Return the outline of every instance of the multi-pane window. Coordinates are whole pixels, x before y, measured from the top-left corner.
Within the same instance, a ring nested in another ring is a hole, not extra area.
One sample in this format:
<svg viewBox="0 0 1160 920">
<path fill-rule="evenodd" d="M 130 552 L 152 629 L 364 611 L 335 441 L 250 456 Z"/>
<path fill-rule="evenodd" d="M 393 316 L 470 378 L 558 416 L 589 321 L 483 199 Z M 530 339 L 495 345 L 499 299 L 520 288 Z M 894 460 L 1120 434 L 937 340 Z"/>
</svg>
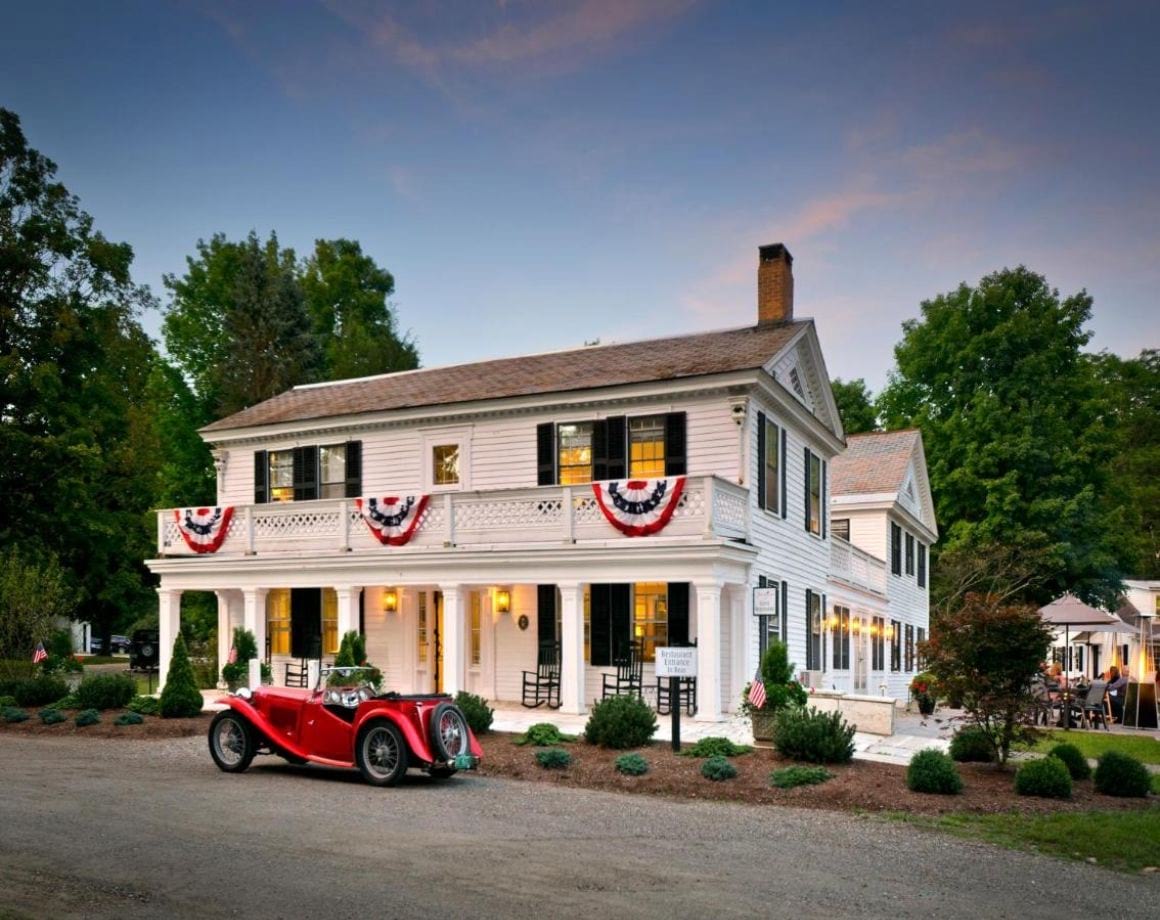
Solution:
<svg viewBox="0 0 1160 920">
<path fill-rule="evenodd" d="M 902 574 L 902 530 L 895 522 L 890 522 L 891 546 L 891 568 L 892 574 L 897 576 Z"/>
<path fill-rule="evenodd" d="M 460 481 L 460 449 L 458 444 L 433 445 L 432 452 L 432 480 L 434 486 L 458 485 Z"/>
<path fill-rule="evenodd" d="M 319 451 L 319 497 L 324 499 L 345 497 L 346 491 L 346 444 L 320 446 Z"/>
<path fill-rule="evenodd" d="M 274 502 L 285 502 L 294 500 L 293 449 L 282 451 L 269 451 L 268 456 L 269 501 Z"/>
<path fill-rule="evenodd" d="M 807 528 L 810 533 L 821 534 L 822 526 L 822 460 L 811 452 L 808 455 L 808 481 Z"/>
<path fill-rule="evenodd" d="M 848 607 L 834 606 L 833 622 L 832 657 L 834 670 L 848 670 L 850 666 L 850 642 L 851 628 L 850 611 Z"/>
<path fill-rule="evenodd" d="M 417 600 L 417 655 L 419 667 L 426 668 L 428 662 L 429 648 L 428 609 L 426 592 L 419 592 Z"/>
<path fill-rule="evenodd" d="M 890 671 L 897 672 L 901 670 L 901 655 L 902 627 L 900 621 L 894 620 L 890 620 L 889 637 L 891 641 L 891 660 Z"/>
<path fill-rule="evenodd" d="M 916 666 L 918 670 L 922 670 L 925 666 L 925 662 L 923 657 L 921 645 L 926 641 L 926 628 L 918 627 L 916 631 Z"/>
<path fill-rule="evenodd" d="M 875 671 L 884 670 L 885 666 L 884 656 L 885 648 L 885 621 L 883 617 L 876 616 L 872 618 L 871 633 L 871 669 Z"/>
<path fill-rule="evenodd" d="M 833 536 L 838 537 L 846 541 L 850 541 L 850 519 L 844 519 L 836 518 L 831 521 L 831 531 Z"/>
<path fill-rule="evenodd" d="M 479 667 L 481 660 L 482 616 L 482 601 L 480 593 L 476 591 L 470 594 L 469 628 L 470 632 L 470 665 Z"/>
<path fill-rule="evenodd" d="M 914 575 L 915 571 L 915 540 L 913 534 L 905 533 L 905 569 L 906 575 Z"/>
<path fill-rule="evenodd" d="M 767 418 L 763 430 L 764 446 L 764 508 L 776 513 L 780 512 L 781 484 L 781 464 L 779 427 Z"/>
<path fill-rule="evenodd" d="M 322 588 L 322 653 L 326 655 L 337 654 L 340 644 L 340 638 L 338 634 L 338 603 L 336 591 L 331 588 Z"/>
<path fill-rule="evenodd" d="M 665 416 L 647 416 L 630 419 L 628 424 L 629 446 L 629 476 L 633 478 L 656 478 L 665 476 Z"/>
<path fill-rule="evenodd" d="M 914 633 L 914 626 L 908 623 L 905 627 L 905 672 L 912 672 L 914 669 L 915 656 Z"/>
<path fill-rule="evenodd" d="M 560 485 L 582 484 L 591 482 L 593 461 L 592 446 L 593 427 L 591 423 L 568 423 L 559 425 L 557 429 L 558 479 Z"/>
<path fill-rule="evenodd" d="M 822 596 L 807 589 L 806 596 L 806 604 L 807 646 L 806 650 L 807 670 L 822 670 L 823 627 L 823 615 Z"/>
<path fill-rule="evenodd" d="M 917 583 L 919 587 L 926 587 L 927 563 L 927 546 L 919 541 L 917 549 L 918 554 Z"/>
<path fill-rule="evenodd" d="M 270 589 L 266 597 L 266 631 L 271 655 L 289 655 L 291 650 L 291 596 L 289 588 Z"/>
<path fill-rule="evenodd" d="M 663 582 L 656 583 L 638 583 L 634 585 L 633 624 L 633 637 L 640 645 L 643 655 L 643 661 L 648 662 L 655 661 L 655 647 L 668 645 L 668 609 L 667 584 Z"/>
</svg>

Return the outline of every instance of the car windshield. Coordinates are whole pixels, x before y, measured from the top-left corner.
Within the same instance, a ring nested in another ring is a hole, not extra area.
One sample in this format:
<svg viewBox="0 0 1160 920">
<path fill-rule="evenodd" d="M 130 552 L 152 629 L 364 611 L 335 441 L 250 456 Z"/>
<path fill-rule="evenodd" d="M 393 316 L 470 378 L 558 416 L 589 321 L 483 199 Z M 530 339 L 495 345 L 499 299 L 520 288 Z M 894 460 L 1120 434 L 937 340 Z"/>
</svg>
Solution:
<svg viewBox="0 0 1160 920">
<path fill-rule="evenodd" d="M 325 667 L 320 669 L 319 680 L 316 690 L 322 694 L 324 704 L 354 709 L 362 702 L 373 698 L 377 693 L 374 678 L 377 674 L 374 668 L 358 667 Z"/>
</svg>

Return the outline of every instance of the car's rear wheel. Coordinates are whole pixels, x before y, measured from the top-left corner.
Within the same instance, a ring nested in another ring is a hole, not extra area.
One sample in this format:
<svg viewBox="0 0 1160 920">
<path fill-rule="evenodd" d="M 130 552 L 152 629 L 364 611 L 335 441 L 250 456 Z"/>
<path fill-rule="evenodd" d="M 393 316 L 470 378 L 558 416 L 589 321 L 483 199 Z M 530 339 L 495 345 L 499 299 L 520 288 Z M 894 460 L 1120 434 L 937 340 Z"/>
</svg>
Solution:
<svg viewBox="0 0 1160 920">
<path fill-rule="evenodd" d="M 439 760 L 452 761 L 458 756 L 470 754 L 469 732 L 465 718 L 460 710 L 455 705 L 448 703 L 441 703 L 435 709 L 431 717 L 429 730 L 432 752 Z"/>
<path fill-rule="evenodd" d="M 250 765 L 256 753 L 256 747 L 251 726 L 245 718 L 232 710 L 227 710 L 218 714 L 211 723 L 208 736 L 210 753 L 217 766 L 225 772 L 237 773 L 245 771 Z"/>
<path fill-rule="evenodd" d="M 360 732 L 356 746 L 356 760 L 360 771 L 367 782 L 377 786 L 394 786 L 406 772 L 408 765 L 408 751 L 402 735 L 395 725 L 386 721 L 377 721 Z"/>
</svg>

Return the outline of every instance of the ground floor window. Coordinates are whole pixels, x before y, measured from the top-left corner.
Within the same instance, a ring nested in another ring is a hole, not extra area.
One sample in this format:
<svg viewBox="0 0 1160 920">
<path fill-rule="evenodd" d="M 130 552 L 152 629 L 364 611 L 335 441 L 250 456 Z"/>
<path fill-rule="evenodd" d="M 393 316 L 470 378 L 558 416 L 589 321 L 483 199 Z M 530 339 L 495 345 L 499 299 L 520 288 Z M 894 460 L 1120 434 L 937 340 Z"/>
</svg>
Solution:
<svg viewBox="0 0 1160 920">
<path fill-rule="evenodd" d="M 291 595 L 289 589 L 272 589 L 266 595 L 266 633 L 271 655 L 289 655 L 291 647 Z"/>
<path fill-rule="evenodd" d="M 322 588 L 322 647 L 324 655 L 334 655 L 338 653 L 340 645 L 340 638 L 338 634 L 338 601 L 336 591 L 331 588 Z"/>
<path fill-rule="evenodd" d="M 923 655 L 921 646 L 926 640 L 926 632 L 925 628 L 919 627 L 916 632 L 916 658 L 917 668 L 922 671 L 925 667 L 925 660 Z"/>
<path fill-rule="evenodd" d="M 666 646 L 668 642 L 668 587 L 666 583 L 638 583 L 634 585 L 633 626 L 633 638 L 639 644 L 644 662 L 655 662 L 655 651 L 658 646 Z"/>
<path fill-rule="evenodd" d="M 479 667 L 481 661 L 482 611 L 482 599 L 479 592 L 473 591 L 470 595 L 469 627 L 470 631 L 470 665 Z"/>
<path fill-rule="evenodd" d="M 905 672 L 912 672 L 914 669 L 914 653 L 915 649 L 914 642 L 914 626 L 908 623 L 905 627 Z"/>
<path fill-rule="evenodd" d="M 418 664 L 421 669 L 426 668 L 429 655 L 429 641 L 427 593 L 420 591 L 417 596 L 417 652 Z"/>
<path fill-rule="evenodd" d="M 823 646 L 823 614 L 822 595 L 807 589 L 806 596 L 806 623 L 807 627 L 806 658 L 806 670 L 821 670 L 823 666 L 822 650 Z"/>
<path fill-rule="evenodd" d="M 758 615 L 759 658 L 763 655 L 772 641 L 787 641 L 783 616 L 785 612 L 783 608 L 784 584 L 763 576 L 759 576 L 758 589 L 772 589 L 774 602 L 772 613 Z"/>
<path fill-rule="evenodd" d="M 871 669 L 877 671 L 884 670 L 885 666 L 884 659 L 886 626 L 884 618 L 876 616 L 872 618 L 871 633 L 871 648 L 872 654 Z"/>
<path fill-rule="evenodd" d="M 833 634 L 833 669 L 838 670 L 848 670 L 850 666 L 850 642 L 851 628 L 850 611 L 848 607 L 835 605 L 832 622 Z"/>
<path fill-rule="evenodd" d="M 901 652 L 902 630 L 900 621 L 895 620 L 891 620 L 888 635 L 891 641 L 891 660 L 890 671 L 897 672 L 901 670 Z"/>
</svg>

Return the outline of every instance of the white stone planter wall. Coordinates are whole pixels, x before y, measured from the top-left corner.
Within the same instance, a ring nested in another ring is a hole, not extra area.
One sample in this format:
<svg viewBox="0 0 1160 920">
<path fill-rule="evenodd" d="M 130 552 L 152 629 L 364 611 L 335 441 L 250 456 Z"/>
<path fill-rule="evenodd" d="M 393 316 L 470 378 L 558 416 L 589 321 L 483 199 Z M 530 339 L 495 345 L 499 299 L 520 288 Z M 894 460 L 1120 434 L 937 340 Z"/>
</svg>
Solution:
<svg viewBox="0 0 1160 920">
<path fill-rule="evenodd" d="M 897 700 L 889 697 L 884 697 L 838 693 L 831 691 L 816 691 L 810 694 L 808 704 L 823 712 L 838 711 L 846 721 L 853 725 L 858 732 L 888 736 L 894 734 L 894 717 Z"/>
</svg>

